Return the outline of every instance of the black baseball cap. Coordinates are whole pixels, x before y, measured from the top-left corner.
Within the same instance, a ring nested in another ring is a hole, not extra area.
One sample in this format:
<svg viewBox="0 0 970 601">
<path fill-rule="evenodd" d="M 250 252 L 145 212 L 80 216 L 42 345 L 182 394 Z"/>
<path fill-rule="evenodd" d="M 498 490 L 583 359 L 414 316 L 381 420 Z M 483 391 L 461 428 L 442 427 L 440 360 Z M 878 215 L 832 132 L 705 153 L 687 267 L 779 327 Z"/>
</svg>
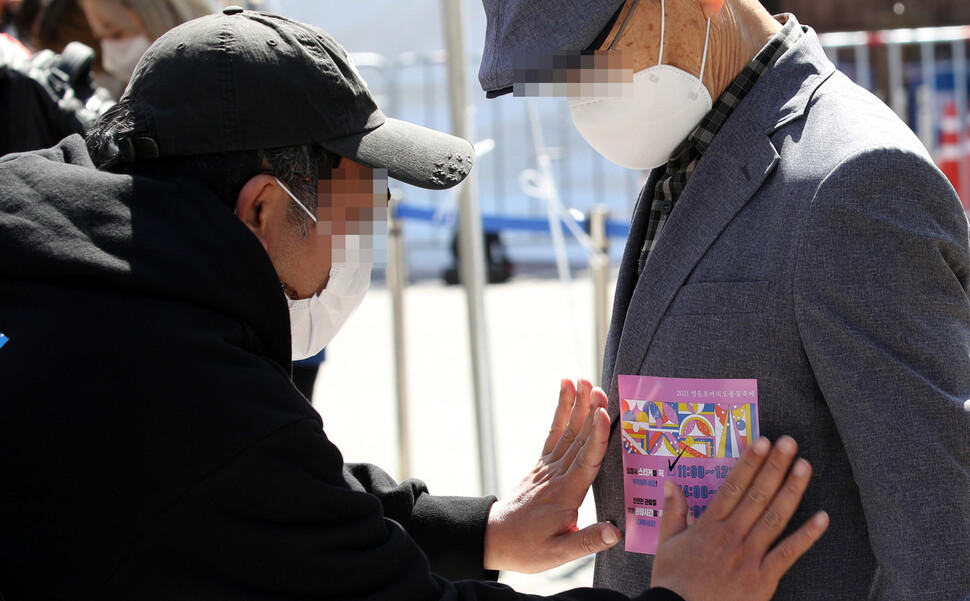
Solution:
<svg viewBox="0 0 970 601">
<path fill-rule="evenodd" d="M 328 33 L 316 27 L 276 15 L 229 6 L 220 13 L 189 21 L 168 31 L 154 42 L 139 62 L 121 101 L 129 103 L 148 130 L 121 144 L 127 161 L 313 144 L 374 168 L 386 168 L 390 177 L 422 188 L 437 189 L 453 187 L 467 176 L 474 160 L 472 144 L 463 139 L 386 116 L 381 112 L 347 52 Z"/>
</svg>

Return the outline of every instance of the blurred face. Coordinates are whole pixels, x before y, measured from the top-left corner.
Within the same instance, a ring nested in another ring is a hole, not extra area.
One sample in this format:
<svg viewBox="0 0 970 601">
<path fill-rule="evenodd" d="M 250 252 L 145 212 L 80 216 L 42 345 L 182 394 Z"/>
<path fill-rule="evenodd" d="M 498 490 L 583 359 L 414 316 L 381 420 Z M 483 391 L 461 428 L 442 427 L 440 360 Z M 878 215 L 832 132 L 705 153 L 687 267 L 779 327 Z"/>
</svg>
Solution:
<svg viewBox="0 0 970 601">
<path fill-rule="evenodd" d="M 130 79 L 140 58 L 148 48 L 152 41 L 140 17 L 130 8 L 111 2 L 99 0 L 82 0 L 81 4 L 95 37 L 100 41 L 101 51 L 100 56 L 103 69 L 123 83 Z"/>
<path fill-rule="evenodd" d="M 119 11 L 117 4 L 96 0 L 82 0 L 80 4 L 95 36 L 99 41 L 106 40 L 118 40 L 132 38 L 142 34 L 148 34 L 142 21 L 134 11 L 127 7 L 122 6 Z"/>
<path fill-rule="evenodd" d="M 322 179 L 318 185 L 318 220 L 315 232 L 318 237 L 329 238 L 332 264 L 364 262 L 372 263 L 376 260 L 375 251 L 383 248 L 386 232 L 387 209 L 389 196 L 386 170 L 367 167 L 350 159 L 343 158 L 335 169 L 331 170 L 329 179 Z"/>
<path fill-rule="evenodd" d="M 330 171 L 329 179 L 323 173 L 318 185 L 317 223 L 308 239 L 296 241 L 292 248 L 296 269 L 290 281 L 282 280 L 297 295 L 289 294 L 294 299 L 307 298 L 323 290 L 328 282 L 331 267 L 362 262 L 371 263 L 375 260 L 375 246 L 380 250 L 386 241 L 386 212 L 389 197 L 386 170 L 377 170 L 343 157 L 338 166 Z"/>
<path fill-rule="evenodd" d="M 293 300 L 308 298 L 322 291 L 328 283 L 331 267 L 362 262 L 371 264 L 375 259 L 375 247 L 379 254 L 385 242 L 388 193 L 386 171 L 373 169 L 343 157 L 337 167 L 321 175 L 318 185 L 317 223 L 313 224 L 309 217 L 310 235 L 304 236 L 287 213 L 294 201 L 271 175 L 256 175 L 244 189 L 237 204 L 237 215 L 262 242 L 283 284 L 284 293 Z"/>
</svg>

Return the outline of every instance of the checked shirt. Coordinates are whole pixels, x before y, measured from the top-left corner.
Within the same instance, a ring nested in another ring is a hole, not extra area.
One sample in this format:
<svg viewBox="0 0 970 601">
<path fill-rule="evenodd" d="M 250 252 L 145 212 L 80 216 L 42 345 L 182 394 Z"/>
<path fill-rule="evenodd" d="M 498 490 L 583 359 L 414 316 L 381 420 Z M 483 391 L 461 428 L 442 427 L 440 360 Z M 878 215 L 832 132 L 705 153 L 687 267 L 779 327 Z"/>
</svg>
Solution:
<svg viewBox="0 0 970 601">
<path fill-rule="evenodd" d="M 741 72 L 717 101 L 698 126 L 672 154 L 666 165 L 664 174 L 660 178 L 655 187 L 644 240 L 638 263 L 638 275 L 642 273 L 648 257 L 677 201 L 680 197 L 701 158 L 722 126 L 759 79 L 802 35 L 802 29 L 791 15 L 781 15 L 777 17 L 784 26 Z"/>
</svg>

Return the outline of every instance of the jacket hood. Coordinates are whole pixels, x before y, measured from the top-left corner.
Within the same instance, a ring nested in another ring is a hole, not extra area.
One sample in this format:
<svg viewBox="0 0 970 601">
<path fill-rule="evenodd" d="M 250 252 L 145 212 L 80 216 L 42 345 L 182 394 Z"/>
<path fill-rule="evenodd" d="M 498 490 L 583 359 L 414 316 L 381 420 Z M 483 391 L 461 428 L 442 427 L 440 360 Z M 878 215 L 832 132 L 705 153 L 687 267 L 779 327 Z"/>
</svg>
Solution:
<svg viewBox="0 0 970 601">
<path fill-rule="evenodd" d="M 261 244 L 204 183 L 178 179 L 152 179 L 100 172 L 91 163 L 83 139 L 75 134 L 48 150 L 8 155 L 0 159 L 0 280 L 40 281 L 68 286 L 104 286 L 127 292 L 200 305 L 241 320 L 255 331 L 266 353 L 288 371 L 290 363 L 289 317 L 276 273 Z"/>
</svg>

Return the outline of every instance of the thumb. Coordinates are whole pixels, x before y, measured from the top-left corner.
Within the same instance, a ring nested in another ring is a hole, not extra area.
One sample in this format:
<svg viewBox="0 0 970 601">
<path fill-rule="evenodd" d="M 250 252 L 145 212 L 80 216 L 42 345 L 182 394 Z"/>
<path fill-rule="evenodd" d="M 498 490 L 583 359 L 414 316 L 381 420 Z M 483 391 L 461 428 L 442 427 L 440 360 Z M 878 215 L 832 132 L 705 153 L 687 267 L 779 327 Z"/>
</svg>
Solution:
<svg viewBox="0 0 970 601">
<path fill-rule="evenodd" d="M 658 534 L 658 549 L 664 545 L 665 541 L 687 528 L 687 503 L 679 486 L 668 478 L 664 483 L 664 500 L 663 513 Z"/>
<path fill-rule="evenodd" d="M 578 531 L 561 536 L 560 541 L 561 545 L 560 549 L 562 554 L 561 559 L 563 563 L 606 550 L 618 543 L 621 537 L 619 529 L 615 526 L 607 522 L 601 522 L 586 527 Z"/>
</svg>

